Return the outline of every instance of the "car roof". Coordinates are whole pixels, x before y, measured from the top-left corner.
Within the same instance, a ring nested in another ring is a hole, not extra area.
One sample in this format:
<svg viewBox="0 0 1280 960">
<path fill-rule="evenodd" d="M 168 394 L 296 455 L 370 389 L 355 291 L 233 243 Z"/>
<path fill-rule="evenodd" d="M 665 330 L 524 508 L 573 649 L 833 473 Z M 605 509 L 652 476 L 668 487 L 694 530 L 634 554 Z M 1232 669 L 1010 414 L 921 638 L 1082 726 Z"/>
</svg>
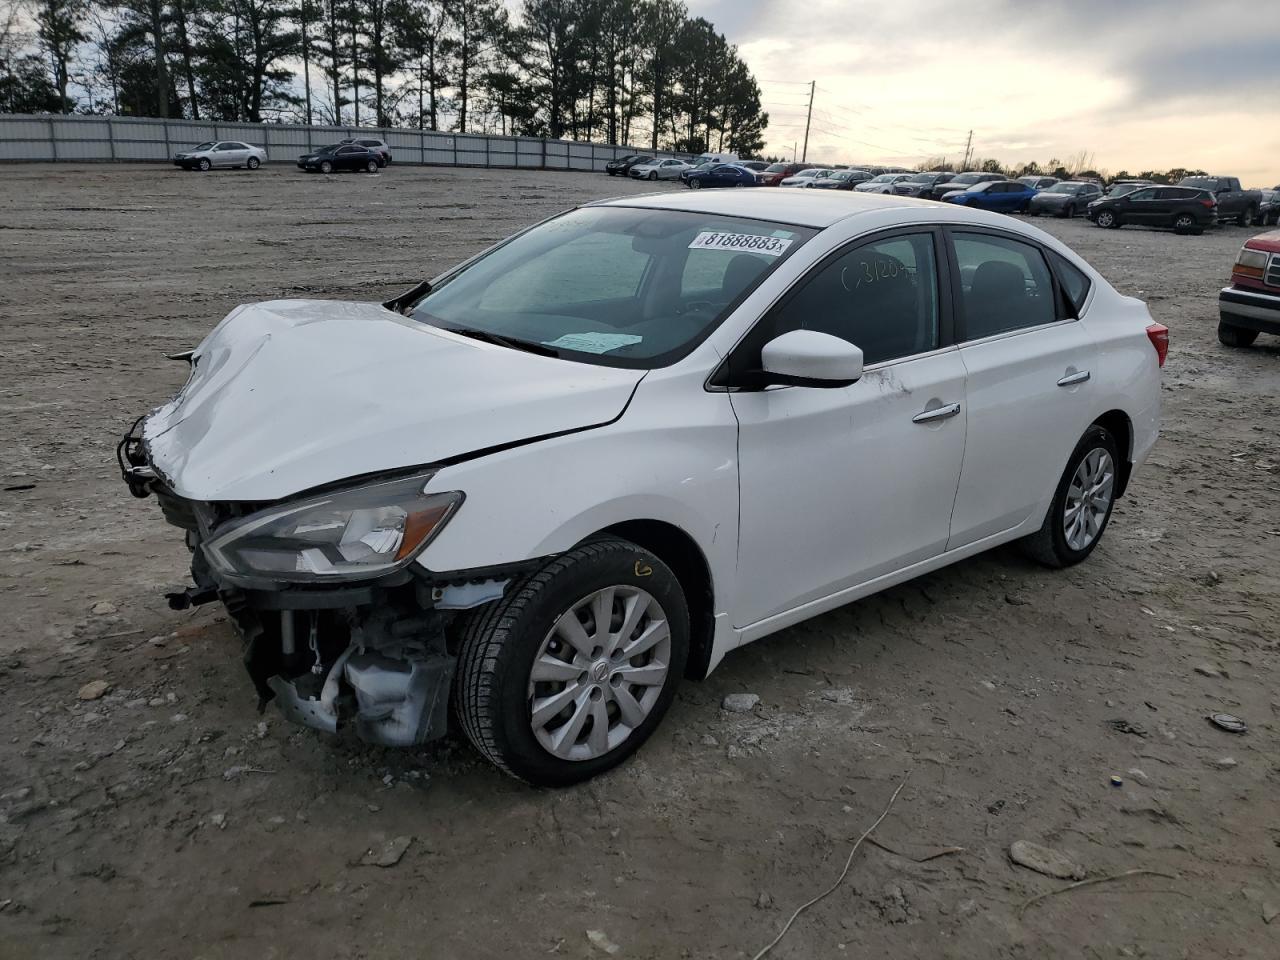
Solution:
<svg viewBox="0 0 1280 960">
<path fill-rule="evenodd" d="M 927 220 L 938 215 L 939 205 L 933 202 L 893 195 L 830 191 L 755 189 L 757 190 L 689 191 L 642 194 L 599 201 L 597 205 L 669 210 L 763 219 L 821 229 L 847 218 L 885 209 L 901 209 L 912 220 Z"/>
</svg>

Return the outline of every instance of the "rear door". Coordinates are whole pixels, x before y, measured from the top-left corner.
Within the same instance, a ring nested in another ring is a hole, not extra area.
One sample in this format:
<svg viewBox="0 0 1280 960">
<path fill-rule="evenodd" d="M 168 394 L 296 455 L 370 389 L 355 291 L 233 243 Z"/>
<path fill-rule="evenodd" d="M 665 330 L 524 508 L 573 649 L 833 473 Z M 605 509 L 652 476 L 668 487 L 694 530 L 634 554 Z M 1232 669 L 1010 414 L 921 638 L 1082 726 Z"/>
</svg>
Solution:
<svg viewBox="0 0 1280 960">
<path fill-rule="evenodd" d="M 1091 420 L 1095 346 L 1062 295 L 1042 248 L 1024 239 L 991 229 L 948 230 L 960 356 L 966 369 L 967 438 L 947 549 L 954 549 L 1012 529 L 1025 522 L 1052 498 L 1066 461 Z"/>
<path fill-rule="evenodd" d="M 1157 189 L 1151 186 L 1134 191 L 1122 198 L 1124 222 L 1136 224 L 1153 224 L 1167 219 L 1167 203 L 1162 204 L 1157 197 Z"/>
</svg>

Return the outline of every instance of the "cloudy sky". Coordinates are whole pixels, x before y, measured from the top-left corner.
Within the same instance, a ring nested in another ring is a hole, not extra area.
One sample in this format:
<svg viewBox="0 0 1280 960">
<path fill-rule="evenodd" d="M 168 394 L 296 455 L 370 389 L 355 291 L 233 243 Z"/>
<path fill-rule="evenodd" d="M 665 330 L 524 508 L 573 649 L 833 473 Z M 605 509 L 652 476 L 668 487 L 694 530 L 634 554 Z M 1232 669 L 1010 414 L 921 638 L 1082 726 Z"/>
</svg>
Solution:
<svg viewBox="0 0 1280 960">
<path fill-rule="evenodd" d="M 808 159 L 913 164 L 932 156 L 962 157 L 968 131 L 972 128 L 975 155 L 1015 162 L 1093 155 L 1096 167 L 1111 171 L 1199 167 L 1268 188 L 1280 182 L 1280 0 L 685 0 L 692 14 L 706 17 L 737 46 L 761 82 L 764 104 L 771 114 L 768 151 L 779 155 L 803 139 L 809 80 L 817 83 Z"/>
</svg>

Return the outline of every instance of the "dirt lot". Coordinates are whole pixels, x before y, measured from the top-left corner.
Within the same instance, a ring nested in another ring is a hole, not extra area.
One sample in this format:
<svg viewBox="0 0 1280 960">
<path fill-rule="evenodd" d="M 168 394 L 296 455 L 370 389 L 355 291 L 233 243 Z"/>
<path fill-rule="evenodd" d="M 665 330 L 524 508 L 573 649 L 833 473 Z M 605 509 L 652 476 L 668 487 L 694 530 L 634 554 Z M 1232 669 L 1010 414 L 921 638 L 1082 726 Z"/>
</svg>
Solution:
<svg viewBox="0 0 1280 960">
<path fill-rule="evenodd" d="M 598 782 L 563 792 L 533 791 L 500 776 L 453 740 L 419 753 L 382 751 L 292 727 L 272 711 L 258 718 L 232 630 L 216 609 L 170 613 L 160 593 L 184 578 L 186 551 L 153 502 L 132 500 L 117 477 L 112 447 L 129 421 L 176 390 L 185 370 L 163 355 L 190 347 L 236 303 L 286 296 L 379 299 L 525 224 L 584 199 L 648 188 L 596 175 L 393 169 L 378 176 L 309 177 L 288 168 L 197 175 L 157 166 L 0 168 L 0 446 L 5 452 L 0 500 L 0 716 L 0 957 L 604 957 L 610 941 L 620 957 L 752 957 L 797 906 L 836 878 L 853 839 L 875 819 L 904 775 L 911 778 L 876 837 L 898 852 L 864 844 L 843 887 L 800 918 L 773 957 L 1272 958 L 1280 955 L 1280 772 L 1277 619 L 1280 614 L 1280 351 L 1272 339 L 1241 353 L 1216 344 L 1216 293 L 1247 230 L 1231 226 L 1202 237 L 1045 222 L 1173 329 L 1164 436 L 1089 563 L 1061 574 L 1032 567 L 1010 549 L 980 557 L 802 625 L 732 655 L 707 683 L 686 684 L 662 729 L 634 761 Z M 1019 838 L 1061 849 L 1097 879 L 1129 870 L 1155 871 L 1064 892 L 1019 910 L 1027 899 L 1068 885 L 1011 864 L 1006 851 Z M 360 865 L 366 852 L 400 836 L 414 839 L 395 867 Z M 720 699 L 734 691 L 761 695 L 755 714 L 723 713 Z M 1246 718 L 1251 732 L 1235 737 L 1205 722 L 1220 709 Z M 101 700 L 81 701 L 76 692 L 95 679 L 111 685 Z"/>
</svg>

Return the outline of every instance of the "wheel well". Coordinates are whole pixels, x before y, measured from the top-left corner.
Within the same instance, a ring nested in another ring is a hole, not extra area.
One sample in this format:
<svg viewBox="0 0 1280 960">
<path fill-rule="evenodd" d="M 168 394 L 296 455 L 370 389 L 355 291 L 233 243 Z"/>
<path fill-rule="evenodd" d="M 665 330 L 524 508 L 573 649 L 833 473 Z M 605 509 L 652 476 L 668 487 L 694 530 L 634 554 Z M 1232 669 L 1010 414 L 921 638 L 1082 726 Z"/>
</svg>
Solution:
<svg viewBox="0 0 1280 960">
<path fill-rule="evenodd" d="M 1132 469 L 1132 447 L 1133 431 L 1130 419 L 1122 410 L 1111 410 L 1096 419 L 1093 423 L 1104 428 L 1114 436 L 1121 455 L 1117 490 L 1116 494 L 1117 498 L 1124 494 Z"/>
<path fill-rule="evenodd" d="M 711 654 L 714 629 L 714 594 L 709 567 L 702 551 L 694 540 L 682 529 L 666 522 L 653 520 L 633 520 L 614 525 L 600 532 L 621 537 L 653 553 L 671 568 L 680 583 L 689 607 L 690 627 L 690 648 L 686 672 L 687 678 L 700 680 L 705 678 Z"/>
</svg>

